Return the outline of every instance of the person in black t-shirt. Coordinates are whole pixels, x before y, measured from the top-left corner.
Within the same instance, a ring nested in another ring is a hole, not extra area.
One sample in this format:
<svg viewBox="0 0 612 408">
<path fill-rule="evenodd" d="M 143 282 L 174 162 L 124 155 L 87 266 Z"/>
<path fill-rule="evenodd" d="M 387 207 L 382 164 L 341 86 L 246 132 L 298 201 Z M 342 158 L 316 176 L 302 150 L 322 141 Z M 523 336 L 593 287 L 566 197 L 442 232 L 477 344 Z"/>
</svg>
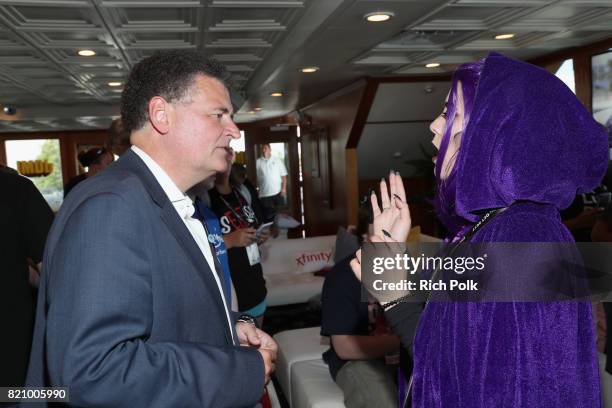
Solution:
<svg viewBox="0 0 612 408">
<path fill-rule="evenodd" d="M 20 387 L 24 385 L 32 338 L 35 308 L 35 300 L 32 293 L 33 289 L 28 282 L 28 259 L 35 264 L 40 264 L 47 235 L 53 220 L 53 212 L 32 182 L 24 177 L 0 170 L 0 320 L 3 325 L 3 345 L 0 349 L 0 386 Z"/>
<path fill-rule="evenodd" d="M 264 242 L 268 236 L 268 231 L 257 236 L 256 229 L 262 222 L 262 216 L 257 210 L 258 207 L 251 202 L 257 197 L 245 197 L 238 187 L 230 183 L 230 171 L 218 174 L 215 180 L 215 187 L 209 191 L 211 208 L 219 218 L 220 223 L 228 253 L 229 267 L 232 280 L 236 293 L 239 311 L 255 317 L 260 327 L 263 322 L 263 318 L 266 308 L 265 298 L 267 293 L 261 265 L 258 244 Z"/>
<path fill-rule="evenodd" d="M 384 319 L 384 315 L 379 303 L 374 300 L 361 302 L 361 285 L 353 273 L 349 265 L 353 255 L 336 264 L 326 275 L 322 293 L 322 318 L 321 335 L 331 337 L 331 348 L 323 354 L 323 359 L 328 365 L 332 377 L 343 391 L 345 398 L 344 402 L 347 407 L 397 407 L 397 390 L 395 379 L 400 343 L 399 338 L 391 333 Z M 360 243 L 367 236 L 372 220 L 371 209 L 367 203 L 361 208 L 357 231 Z"/>
<path fill-rule="evenodd" d="M 585 194 L 578 194 L 569 207 L 560 211 L 562 221 L 570 231 L 576 242 L 591 242 L 591 231 L 595 223 L 603 212 L 603 209 L 595 207 L 596 208 L 588 208 L 585 205 Z"/>
</svg>

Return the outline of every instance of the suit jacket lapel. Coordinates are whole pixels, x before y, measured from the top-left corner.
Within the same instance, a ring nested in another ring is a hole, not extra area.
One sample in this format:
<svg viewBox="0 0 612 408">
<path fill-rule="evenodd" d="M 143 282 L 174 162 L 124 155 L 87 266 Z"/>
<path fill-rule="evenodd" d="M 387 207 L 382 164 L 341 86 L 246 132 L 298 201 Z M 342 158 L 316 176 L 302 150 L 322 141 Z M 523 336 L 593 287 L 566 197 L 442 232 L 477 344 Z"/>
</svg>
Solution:
<svg viewBox="0 0 612 408">
<path fill-rule="evenodd" d="M 188 257 L 205 284 L 210 290 L 211 295 L 215 298 L 218 311 L 225 321 L 226 313 L 217 284 L 211 273 L 217 273 L 210 270 L 209 265 L 193 237 L 181 219 L 164 191 L 148 168 L 140 158 L 134 152 L 130 150 L 123 156 L 117 164 L 123 165 L 138 176 L 156 204 L 160 207 L 160 216 Z M 234 344 L 232 333 L 227 324 L 224 324 L 224 334 L 229 344 Z"/>
</svg>

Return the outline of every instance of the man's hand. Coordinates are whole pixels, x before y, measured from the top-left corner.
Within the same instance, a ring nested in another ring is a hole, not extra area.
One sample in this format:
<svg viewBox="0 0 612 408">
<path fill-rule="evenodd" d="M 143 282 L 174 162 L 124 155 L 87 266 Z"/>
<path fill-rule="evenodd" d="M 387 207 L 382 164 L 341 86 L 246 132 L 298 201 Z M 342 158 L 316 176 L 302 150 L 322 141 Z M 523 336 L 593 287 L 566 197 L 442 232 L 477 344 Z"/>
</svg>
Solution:
<svg viewBox="0 0 612 408">
<path fill-rule="evenodd" d="M 266 385 L 275 370 L 275 363 L 277 356 L 278 348 L 277 344 L 272 337 L 263 331 L 258 329 L 255 329 L 259 337 L 260 343 L 258 350 L 261 354 L 264 360 L 265 368 L 265 377 Z"/>
<path fill-rule="evenodd" d="M 225 244 L 227 248 L 240 247 L 246 247 L 250 245 L 257 240 L 256 231 L 254 228 L 244 228 L 232 232 L 223 236 Z"/>
<path fill-rule="evenodd" d="M 281 193 L 280 193 L 283 198 L 286 199 L 287 193 L 287 176 L 281 176 Z"/>
<path fill-rule="evenodd" d="M 262 244 L 267 241 L 270 236 L 271 233 L 269 228 L 264 228 L 260 233 L 258 236 L 257 241 L 258 244 Z"/>
<path fill-rule="evenodd" d="M 260 348 L 258 351 L 262 356 L 264 362 L 265 378 L 265 384 L 268 384 L 274 371 L 275 371 L 275 367 L 276 353 L 274 353 L 269 350 Z"/>
<path fill-rule="evenodd" d="M 259 347 L 261 343 L 260 337 L 257 332 L 258 329 L 253 324 L 242 322 L 238 322 L 236 325 L 236 333 L 241 346 Z"/>
<path fill-rule="evenodd" d="M 275 369 L 275 364 L 278 348 L 277 344 L 271 336 L 249 323 L 239 322 L 236 326 L 237 335 L 242 346 L 257 348 L 263 359 L 265 367 L 265 381 L 266 385 Z"/>
<path fill-rule="evenodd" d="M 42 261 L 37 264 L 29 258 L 27 258 L 28 268 L 28 280 L 31 286 L 37 288 L 39 287 L 41 275 L 42 265 Z"/>
</svg>

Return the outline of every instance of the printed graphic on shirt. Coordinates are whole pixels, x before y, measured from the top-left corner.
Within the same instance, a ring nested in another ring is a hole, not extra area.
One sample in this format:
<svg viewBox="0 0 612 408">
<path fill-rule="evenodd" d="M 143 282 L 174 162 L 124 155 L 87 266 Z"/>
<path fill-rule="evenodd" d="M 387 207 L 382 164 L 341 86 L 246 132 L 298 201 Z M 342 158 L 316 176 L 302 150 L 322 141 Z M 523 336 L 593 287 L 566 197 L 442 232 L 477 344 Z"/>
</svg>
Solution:
<svg viewBox="0 0 612 408">
<path fill-rule="evenodd" d="M 214 247 L 217 256 L 225 254 L 227 252 L 225 248 L 223 238 L 221 234 L 213 233 L 214 232 L 209 232 L 208 236 L 208 240 L 210 244 Z"/>
<path fill-rule="evenodd" d="M 257 223 L 257 219 L 253 210 L 249 205 L 244 205 L 242 206 L 234 206 L 233 210 L 227 209 L 225 210 L 223 216 L 220 217 L 220 223 L 223 234 L 227 234 L 234 230 L 247 228 Z"/>
</svg>

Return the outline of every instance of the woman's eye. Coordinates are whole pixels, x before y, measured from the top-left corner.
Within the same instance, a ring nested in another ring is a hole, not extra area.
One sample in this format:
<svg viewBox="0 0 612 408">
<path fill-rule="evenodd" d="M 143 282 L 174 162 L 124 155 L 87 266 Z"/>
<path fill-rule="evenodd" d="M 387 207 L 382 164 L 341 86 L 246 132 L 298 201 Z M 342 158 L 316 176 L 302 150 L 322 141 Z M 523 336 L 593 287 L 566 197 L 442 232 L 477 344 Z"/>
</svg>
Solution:
<svg viewBox="0 0 612 408">
<path fill-rule="evenodd" d="M 441 116 L 444 118 L 448 117 L 447 116 L 447 112 L 445 111 L 441 113 Z"/>
</svg>

